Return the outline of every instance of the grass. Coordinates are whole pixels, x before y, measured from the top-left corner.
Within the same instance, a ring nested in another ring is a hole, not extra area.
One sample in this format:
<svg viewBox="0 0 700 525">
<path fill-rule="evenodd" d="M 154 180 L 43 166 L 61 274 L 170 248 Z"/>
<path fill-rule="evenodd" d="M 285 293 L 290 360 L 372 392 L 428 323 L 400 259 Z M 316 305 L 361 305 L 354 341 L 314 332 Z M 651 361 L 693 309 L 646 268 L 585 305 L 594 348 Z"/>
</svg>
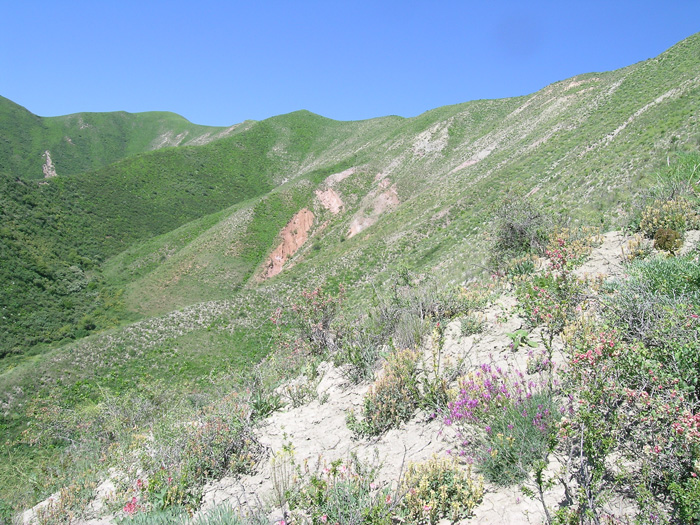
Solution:
<svg viewBox="0 0 700 525">
<path fill-rule="evenodd" d="M 97 169 L 132 156 L 172 144 L 178 141 L 165 142 L 166 137 L 173 139 L 179 135 L 184 135 L 180 142 L 186 144 L 200 140 L 214 139 L 218 134 L 225 132 L 226 128 L 194 125 L 177 114 L 164 112 L 152 112 L 132 114 L 124 112 L 98 113 L 80 113 L 58 117 L 40 117 L 7 99 L 0 97 L 0 129 L 5 140 L 0 151 L 0 163 L 9 175 L 26 179 L 39 179 L 44 177 L 42 167 L 45 162 L 44 152 L 48 150 L 58 175 L 72 175 Z"/>
<path fill-rule="evenodd" d="M 118 396 L 139 388 L 144 378 L 169 381 L 178 401 L 213 388 L 209 376 L 228 375 L 260 359 L 271 347 L 265 318 L 305 288 L 348 286 L 347 308 L 362 315 L 378 292 L 388 292 L 393 274 L 403 268 L 434 276 L 439 286 L 452 286 L 484 271 L 492 246 L 496 213 L 505 198 L 527 196 L 533 208 L 556 216 L 564 211 L 574 223 L 624 225 L 630 201 L 646 191 L 668 160 L 696 158 L 700 133 L 691 117 L 698 91 L 688 80 L 698 76 L 698 34 L 659 57 L 615 72 L 575 77 L 586 82 L 573 90 L 565 80 L 527 97 L 475 102 L 439 108 L 412 119 L 393 117 L 356 122 L 337 122 L 303 111 L 243 125 L 232 134 L 209 144 L 146 151 L 163 129 L 193 137 L 213 130 L 196 127 L 173 115 L 83 114 L 44 120 L 3 99 L 0 103 L 2 134 L 11 138 L 0 145 L 3 172 L 0 182 L 0 280 L 3 317 L 0 323 L 0 348 L 12 350 L 0 366 L 0 396 L 3 430 L 15 438 L 27 425 L 26 402 L 54 393 L 69 407 L 96 403 L 102 390 Z M 318 218 L 313 237 L 278 277 L 259 283 L 252 279 L 277 241 L 279 231 L 300 207 L 311 206 Z M 350 223 L 382 191 L 374 177 L 380 172 L 397 188 L 400 204 L 359 235 L 347 239 Z M 334 217 L 314 202 L 314 190 L 326 187 L 326 177 L 352 167 L 358 171 L 333 187 L 345 202 L 344 212 Z M 35 457 L 36 467 L 26 467 L 39 478 L 45 470 L 58 469 L 61 447 L 33 452 L 19 445 L 3 457 Z M 30 180 L 41 167 L 43 150 L 50 149 L 60 176 L 40 186 Z M 417 135 L 433 130 L 433 142 L 446 130 L 444 149 L 417 153 Z M 12 499 L 26 505 L 46 492 L 42 489 Z M 494 147 L 477 163 L 455 171 L 465 161 Z M 610 141 L 604 138 L 648 105 Z M 10 466 L 1 492 L 12 491 Z M 679 91 L 658 103 L 653 101 L 676 87 Z M 77 152 L 72 156 L 64 135 L 72 138 Z M 89 126 L 79 138 L 80 119 Z"/>
</svg>

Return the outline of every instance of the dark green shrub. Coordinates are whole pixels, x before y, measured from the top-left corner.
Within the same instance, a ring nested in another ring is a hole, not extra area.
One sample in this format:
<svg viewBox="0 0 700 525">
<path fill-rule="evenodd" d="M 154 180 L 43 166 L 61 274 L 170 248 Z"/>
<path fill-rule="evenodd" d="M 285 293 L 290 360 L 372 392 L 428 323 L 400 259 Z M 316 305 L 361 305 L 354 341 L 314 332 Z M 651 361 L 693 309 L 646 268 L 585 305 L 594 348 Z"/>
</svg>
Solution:
<svg viewBox="0 0 700 525">
<path fill-rule="evenodd" d="M 418 366 L 418 352 L 411 350 L 397 351 L 390 356 L 384 366 L 384 375 L 371 388 L 364 398 L 362 412 L 363 420 L 358 420 L 353 412 L 348 415 L 348 426 L 355 434 L 372 436 L 378 435 L 391 428 L 395 427 L 411 418 L 419 406 L 421 396 L 419 388 L 419 380 L 417 376 Z"/>
<path fill-rule="evenodd" d="M 667 228 L 659 228 L 654 235 L 654 247 L 659 250 L 667 251 L 674 254 L 682 245 L 682 236 L 678 231 Z"/>
<path fill-rule="evenodd" d="M 511 259 L 530 253 L 543 254 L 549 240 L 549 232 L 551 228 L 551 220 L 544 214 L 529 203 L 522 201 L 511 201 L 502 207 L 497 213 L 494 244 L 492 254 L 491 263 L 495 268 L 499 269 Z"/>
<path fill-rule="evenodd" d="M 684 523 L 695 524 L 700 523 L 700 480 L 696 477 L 687 478 L 683 483 L 673 483 L 669 486 L 672 495 L 680 523 Z"/>
</svg>

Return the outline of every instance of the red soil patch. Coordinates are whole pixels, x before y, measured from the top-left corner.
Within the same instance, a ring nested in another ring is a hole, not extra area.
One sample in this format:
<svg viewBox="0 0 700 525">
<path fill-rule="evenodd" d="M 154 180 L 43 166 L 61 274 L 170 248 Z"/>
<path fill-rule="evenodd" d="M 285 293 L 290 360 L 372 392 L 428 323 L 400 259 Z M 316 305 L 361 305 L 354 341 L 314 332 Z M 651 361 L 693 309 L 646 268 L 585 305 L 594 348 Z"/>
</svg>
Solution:
<svg viewBox="0 0 700 525">
<path fill-rule="evenodd" d="M 331 211 L 334 215 L 339 213 L 341 209 L 344 205 L 340 197 L 333 189 L 330 188 L 325 190 L 316 190 L 315 194 L 319 200 L 320 204 L 326 209 Z"/>
<path fill-rule="evenodd" d="M 287 259 L 293 256 L 306 241 L 308 238 L 308 233 L 314 221 L 314 214 L 306 208 L 304 208 L 296 213 L 289 223 L 282 229 L 281 233 L 282 241 L 272 253 L 262 277 L 263 280 L 271 277 L 281 272 Z"/>
</svg>

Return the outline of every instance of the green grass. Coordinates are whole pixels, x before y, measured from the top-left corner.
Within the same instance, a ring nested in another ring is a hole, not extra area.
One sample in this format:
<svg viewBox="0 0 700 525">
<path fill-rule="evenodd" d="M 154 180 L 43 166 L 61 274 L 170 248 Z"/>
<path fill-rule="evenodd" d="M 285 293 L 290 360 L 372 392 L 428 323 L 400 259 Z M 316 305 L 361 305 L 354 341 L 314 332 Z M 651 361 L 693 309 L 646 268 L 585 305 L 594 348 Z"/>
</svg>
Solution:
<svg viewBox="0 0 700 525">
<path fill-rule="evenodd" d="M 42 168 L 45 162 L 44 152 L 48 150 L 57 173 L 63 176 L 76 174 L 97 169 L 134 155 L 177 143 L 176 136 L 182 135 L 181 144 L 215 137 L 225 132 L 226 128 L 194 125 L 177 114 L 165 112 L 150 112 L 134 114 L 123 112 L 97 113 L 80 113 L 58 117 L 40 117 L 7 99 L 0 97 L 0 134 L 3 138 L 0 148 L 0 163 L 7 174 L 25 179 L 39 179 L 45 177 Z M 251 123 L 246 123 L 239 129 L 244 129 Z M 236 129 L 229 133 L 234 134 L 240 130 Z M 171 143 L 166 142 L 165 138 L 171 138 Z"/>
<path fill-rule="evenodd" d="M 303 111 L 244 125 L 212 143 L 149 151 L 154 139 L 166 131 L 189 133 L 190 138 L 215 130 L 195 126 L 172 114 L 79 114 L 45 120 L 4 99 L 0 100 L 0 279 L 1 293 L 0 351 L 11 354 L 0 361 L 0 403 L 6 403 L 0 425 L 13 438 L 27 426 L 26 404 L 39 396 L 57 395 L 68 406 L 96 402 L 103 390 L 121 396 L 137 389 L 145 377 L 170 383 L 176 400 L 210 388 L 209 375 L 228 374 L 249 366 L 270 350 L 270 334 L 265 321 L 276 307 L 321 284 L 348 287 L 347 308 L 360 314 L 402 267 L 449 287 L 484 271 L 493 242 L 494 217 L 504 199 L 525 197 L 532 206 L 552 215 L 565 214 L 574 223 L 623 225 L 635 199 L 647 192 L 664 165 L 678 160 L 692 171 L 700 144 L 700 128 L 692 117 L 700 92 L 690 81 L 700 73 L 700 35 L 695 35 L 657 58 L 615 72 L 580 75 L 574 88 L 567 79 L 530 96 L 501 100 L 481 100 L 432 110 L 412 119 L 392 117 L 355 122 L 337 122 Z M 253 279 L 276 244 L 280 230 L 301 207 L 311 207 L 317 217 L 312 240 L 299 251 L 280 275 L 262 283 Z M 374 178 L 381 172 L 397 191 L 400 203 L 357 236 L 346 238 L 351 221 L 376 205 L 375 197 L 385 191 Z M 314 191 L 326 187 L 326 177 L 354 166 L 357 173 L 333 185 L 346 206 L 337 217 L 316 204 Z M 18 449 L 3 453 L 36 456 L 36 476 L 58 464 L 57 451 Z M 39 176 L 45 150 L 50 148 L 59 176 L 42 184 L 28 179 Z M 429 151 L 414 147 L 419 134 L 433 129 L 432 141 L 445 140 L 444 147 Z M 483 160 L 455 171 L 456 167 L 480 152 Z M 684 91 L 656 103 L 657 98 L 675 88 Z M 606 135 L 628 124 L 608 143 Z M 40 494 L 18 498 L 25 504 Z M 635 111 L 648 108 L 628 123 Z"/>
</svg>

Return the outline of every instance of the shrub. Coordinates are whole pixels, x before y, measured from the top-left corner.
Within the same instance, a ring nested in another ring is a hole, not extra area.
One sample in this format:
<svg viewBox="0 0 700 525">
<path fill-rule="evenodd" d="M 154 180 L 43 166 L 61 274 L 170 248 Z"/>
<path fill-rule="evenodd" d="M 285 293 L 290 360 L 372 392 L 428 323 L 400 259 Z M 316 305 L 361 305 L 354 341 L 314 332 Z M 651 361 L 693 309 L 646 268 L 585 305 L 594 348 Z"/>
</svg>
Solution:
<svg viewBox="0 0 700 525">
<path fill-rule="evenodd" d="M 97 485 L 94 481 L 83 481 L 76 481 L 67 486 L 62 488 L 58 493 L 58 497 L 49 501 L 48 505 L 37 510 L 36 515 L 36 521 L 39 525 L 68 524 L 73 523 L 83 515 L 83 510 L 94 495 L 94 490 Z"/>
<path fill-rule="evenodd" d="M 356 383 L 372 378 L 379 358 L 381 349 L 388 341 L 389 335 L 380 324 L 371 318 L 361 325 L 357 324 L 344 332 L 347 333 L 338 352 L 334 356 L 334 362 L 335 366 L 350 365 L 344 369 L 344 374 L 351 382 Z"/>
<path fill-rule="evenodd" d="M 677 512 L 677 517 L 680 523 L 700 523 L 700 479 L 696 477 L 690 477 L 682 482 L 674 482 L 669 486 Z"/>
<path fill-rule="evenodd" d="M 303 290 L 301 300 L 293 304 L 291 308 L 292 318 L 291 323 L 297 333 L 301 344 L 307 345 L 311 353 L 315 355 L 322 355 L 329 351 L 334 351 L 337 347 L 338 337 L 332 332 L 332 325 L 338 314 L 344 299 L 344 290 L 341 285 L 340 292 L 336 296 L 319 287 L 311 291 Z"/>
<path fill-rule="evenodd" d="M 630 278 L 615 283 L 611 291 L 603 300 L 605 317 L 608 321 L 621 329 L 626 339 L 640 341 L 650 348 L 660 349 L 661 354 L 668 353 L 669 346 L 688 345 L 697 347 L 698 343 L 696 329 L 698 312 L 696 306 L 700 297 L 700 267 L 691 256 L 666 258 L 660 257 L 652 259 L 636 261 L 629 266 Z"/>
<path fill-rule="evenodd" d="M 643 210 L 639 225 L 639 229 L 647 238 L 654 239 L 656 234 L 659 229 L 667 229 L 675 231 L 682 235 L 687 229 L 695 228 L 698 223 L 698 215 L 689 201 L 684 198 L 677 198 L 666 200 L 655 200 Z"/>
<path fill-rule="evenodd" d="M 666 251 L 673 254 L 681 248 L 683 240 L 681 235 L 678 231 L 666 228 L 659 228 L 654 235 L 654 247 L 658 250 Z"/>
<path fill-rule="evenodd" d="M 516 281 L 531 274 L 536 270 L 537 264 L 537 257 L 531 253 L 504 261 L 499 269 L 505 277 L 511 281 Z"/>
<path fill-rule="evenodd" d="M 502 267 L 504 262 L 515 257 L 531 253 L 539 254 L 543 253 L 549 239 L 548 233 L 551 229 L 551 220 L 541 212 L 535 209 L 531 204 L 521 201 L 511 201 L 498 210 L 495 228 L 496 232 L 493 249 L 492 263 L 498 270 Z"/>
<path fill-rule="evenodd" d="M 370 389 L 363 399 L 362 420 L 358 420 L 352 411 L 348 416 L 348 426 L 355 433 L 361 435 L 377 435 L 410 419 L 419 405 L 420 399 L 419 381 L 417 377 L 419 353 L 414 350 L 404 350 L 395 352 L 389 356 L 383 368 L 383 375 Z"/>
<path fill-rule="evenodd" d="M 470 517 L 474 509 L 483 497 L 483 483 L 480 477 L 474 477 L 471 473 L 471 466 L 462 467 L 452 458 L 442 458 L 434 457 L 425 463 L 409 465 L 405 476 L 402 481 L 402 490 L 405 494 L 400 508 L 404 518 L 410 523 L 423 524 L 436 524 L 442 517 L 454 522 Z"/>
<path fill-rule="evenodd" d="M 648 283 L 651 291 L 668 296 L 685 296 L 700 297 L 700 267 L 697 256 L 686 256 L 682 257 L 658 257 L 633 264 L 628 270 L 632 277 L 628 282 L 641 282 Z"/>
<path fill-rule="evenodd" d="M 550 392 L 543 390 L 504 408 L 503 410 L 494 412 L 487 428 L 487 451 L 479 459 L 479 466 L 481 471 L 489 481 L 501 485 L 508 485 L 525 479 L 533 466 L 538 462 L 544 461 L 553 445 L 554 431 L 560 416 L 559 409 Z"/>
<path fill-rule="evenodd" d="M 261 389 L 254 389 L 250 395 L 250 404 L 252 413 L 251 417 L 254 421 L 266 418 L 273 413 L 282 408 L 284 404 L 279 394 L 271 391 L 265 391 Z"/>
<path fill-rule="evenodd" d="M 554 270 L 570 270 L 583 263 L 591 252 L 592 248 L 601 244 L 602 239 L 597 228 L 585 227 L 578 228 L 559 228 L 554 230 L 551 235 L 551 241 L 547 246 L 545 250 L 545 255 L 548 260 L 550 268 Z"/>
<path fill-rule="evenodd" d="M 550 379 L 544 374 L 539 374 L 530 380 L 519 370 L 512 367 L 505 368 L 485 364 L 458 380 L 458 390 L 448 405 L 448 415 L 446 421 L 448 425 L 457 424 L 464 439 L 462 454 L 466 454 L 466 448 L 475 446 L 483 451 L 476 454 L 480 469 L 493 483 L 506 484 L 523 479 L 535 462 L 546 457 L 552 438 L 552 432 L 559 415 L 550 386 Z"/>
<path fill-rule="evenodd" d="M 616 331 L 583 325 L 566 341 L 572 358 L 564 376 L 566 390 L 573 402 L 567 418 L 561 420 L 559 437 L 562 450 L 566 450 L 571 470 L 569 474 L 577 482 L 580 492 L 587 496 L 578 501 L 579 512 L 600 518 L 606 492 L 610 487 L 612 458 L 616 457 L 614 479 L 630 489 L 640 504 L 637 519 L 642 521 L 659 512 L 651 495 L 669 497 L 674 483 L 679 483 L 691 476 L 697 459 L 700 440 L 700 416 L 692 410 L 698 404 L 691 402 L 678 388 L 679 380 L 642 345 L 625 343 Z"/>
<path fill-rule="evenodd" d="M 374 374 L 374 370 L 380 355 L 380 348 L 376 343 L 360 338 L 354 338 L 353 340 L 345 343 L 334 361 L 337 366 L 343 364 L 349 365 L 344 372 L 345 377 L 355 384 L 372 378 Z"/>
<path fill-rule="evenodd" d="M 395 503 L 387 488 L 379 488 L 374 482 L 376 470 L 362 465 L 355 457 L 347 461 L 339 460 L 334 461 L 320 472 L 313 474 L 299 490 L 290 495 L 289 502 L 293 517 L 304 523 L 319 524 L 332 524 L 339 523 L 351 525 L 388 525 L 392 523 L 391 512 Z"/>
<path fill-rule="evenodd" d="M 484 329 L 485 322 L 484 322 L 483 318 L 477 316 L 473 314 L 469 314 L 461 318 L 460 328 L 460 332 L 462 337 L 466 337 L 475 334 L 481 333 Z"/>
<path fill-rule="evenodd" d="M 144 436 L 134 436 L 131 442 L 113 451 L 114 459 L 126 468 L 131 480 L 140 478 L 128 487 L 124 497 L 124 505 L 137 504 L 141 512 L 172 507 L 186 507 L 189 511 L 198 507 L 202 486 L 210 479 L 221 477 L 228 473 L 239 474 L 251 472 L 262 454 L 262 448 L 253 434 L 249 423 L 252 416 L 249 405 L 235 395 L 230 395 L 200 410 L 197 415 L 175 411 L 162 420 L 152 431 L 152 442 Z"/>
<path fill-rule="evenodd" d="M 623 260 L 626 262 L 630 262 L 647 258 L 653 253 L 652 244 L 639 233 L 636 233 L 627 243 L 625 248 L 623 248 L 622 253 Z"/>
<path fill-rule="evenodd" d="M 531 327 L 543 326 L 542 341 L 551 357 L 554 337 L 562 332 L 567 323 L 574 319 L 577 313 L 577 309 L 582 299 L 582 282 L 566 272 L 557 274 L 551 273 L 536 276 L 520 285 L 516 291 L 518 302 L 518 308 Z"/>
</svg>

